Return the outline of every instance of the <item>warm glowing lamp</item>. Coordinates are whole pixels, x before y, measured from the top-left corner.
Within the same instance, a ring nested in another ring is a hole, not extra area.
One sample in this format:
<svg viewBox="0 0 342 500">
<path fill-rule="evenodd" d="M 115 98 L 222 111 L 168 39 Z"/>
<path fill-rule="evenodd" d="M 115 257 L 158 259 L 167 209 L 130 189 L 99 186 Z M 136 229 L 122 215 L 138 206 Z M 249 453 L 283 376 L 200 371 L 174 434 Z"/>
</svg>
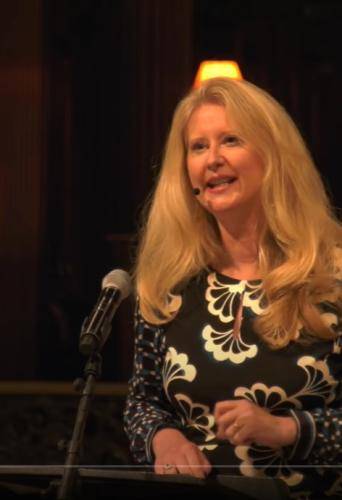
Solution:
<svg viewBox="0 0 342 500">
<path fill-rule="evenodd" d="M 221 60 L 217 61 L 212 60 L 202 61 L 197 72 L 194 84 L 194 88 L 197 88 L 206 80 L 217 77 L 224 77 L 241 80 L 243 78 L 237 62 L 229 60 L 225 61 Z"/>
</svg>

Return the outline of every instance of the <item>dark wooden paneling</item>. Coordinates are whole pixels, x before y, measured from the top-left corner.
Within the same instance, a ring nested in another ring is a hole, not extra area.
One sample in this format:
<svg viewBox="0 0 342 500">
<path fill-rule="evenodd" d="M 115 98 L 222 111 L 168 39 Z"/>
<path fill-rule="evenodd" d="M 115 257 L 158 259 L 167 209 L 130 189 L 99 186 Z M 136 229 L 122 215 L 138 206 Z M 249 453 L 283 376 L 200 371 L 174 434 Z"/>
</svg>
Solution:
<svg viewBox="0 0 342 500">
<path fill-rule="evenodd" d="M 159 163 L 172 112 L 178 100 L 192 83 L 192 0 L 132 0 L 102 1 L 84 0 L 71 3 L 65 0 L 51 0 L 46 11 L 46 43 L 49 114 L 47 164 L 48 193 L 43 282 L 39 329 L 39 376 L 53 377 L 53 372 L 70 379 L 81 364 L 77 352 L 77 339 L 83 318 L 90 310 L 98 294 L 102 277 L 112 268 L 123 266 L 129 268 L 132 262 L 133 245 L 122 245 L 121 236 L 136 231 L 138 209 L 151 188 L 154 172 L 152 166 Z M 133 335 L 133 320 L 132 303 L 127 301 L 120 308 L 114 320 L 113 333 L 107 344 L 104 356 L 104 377 L 126 380 L 131 370 Z"/>
<path fill-rule="evenodd" d="M 0 257 L 1 289 L 0 340 L 0 377 L 11 378 L 33 377 L 35 370 L 35 338 L 38 274 L 44 201 L 44 162 L 43 91 L 42 42 L 42 0 L 31 0 L 27 2 L 15 0 L 10 2 L 2 2 L 0 21 L 0 215 Z"/>
</svg>

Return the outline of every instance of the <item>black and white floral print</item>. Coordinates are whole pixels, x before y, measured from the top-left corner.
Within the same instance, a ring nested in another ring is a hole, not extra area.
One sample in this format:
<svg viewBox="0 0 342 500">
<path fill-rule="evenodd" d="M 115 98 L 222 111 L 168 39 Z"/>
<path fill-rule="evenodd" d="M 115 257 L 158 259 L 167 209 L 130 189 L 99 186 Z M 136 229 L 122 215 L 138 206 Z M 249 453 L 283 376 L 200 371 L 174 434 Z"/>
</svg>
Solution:
<svg viewBox="0 0 342 500">
<path fill-rule="evenodd" d="M 136 340 L 134 370 L 130 384 L 124 420 L 134 459 L 139 463 L 153 463 L 151 444 L 155 432 L 162 427 L 173 427 L 179 429 L 205 453 L 215 469 L 221 472 L 228 471 L 246 476 L 268 476 L 281 478 L 289 487 L 291 499 L 342 498 L 342 407 L 341 319 L 336 305 L 328 302 L 322 303 L 320 309 L 325 322 L 339 334 L 335 341 L 319 341 L 309 344 L 292 343 L 280 350 L 271 350 L 254 332 L 253 321 L 265 308 L 261 280 L 247 281 L 227 277 L 210 270 L 191 280 L 179 299 L 181 307 L 174 320 L 164 326 L 156 326 L 146 323 L 137 310 L 136 321 Z M 291 415 L 296 421 L 299 431 L 296 443 L 285 449 L 272 449 L 256 445 L 234 447 L 228 442 L 221 442 L 216 439 L 213 412 L 216 401 L 243 397 L 277 415 Z M 234 333 L 234 323 L 241 303 L 242 313 L 240 330 Z"/>
</svg>

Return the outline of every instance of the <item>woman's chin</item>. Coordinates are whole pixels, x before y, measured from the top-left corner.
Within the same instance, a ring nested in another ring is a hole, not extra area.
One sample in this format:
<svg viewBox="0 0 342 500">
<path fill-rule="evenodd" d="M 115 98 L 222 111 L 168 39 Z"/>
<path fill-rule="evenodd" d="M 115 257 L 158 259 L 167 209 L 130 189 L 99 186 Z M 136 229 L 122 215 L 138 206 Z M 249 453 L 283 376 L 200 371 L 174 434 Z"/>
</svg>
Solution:
<svg viewBox="0 0 342 500">
<path fill-rule="evenodd" d="M 220 200 L 209 200 L 207 206 L 209 212 L 213 215 L 218 215 L 223 214 L 229 212 L 238 208 L 240 204 L 236 201 Z"/>
</svg>

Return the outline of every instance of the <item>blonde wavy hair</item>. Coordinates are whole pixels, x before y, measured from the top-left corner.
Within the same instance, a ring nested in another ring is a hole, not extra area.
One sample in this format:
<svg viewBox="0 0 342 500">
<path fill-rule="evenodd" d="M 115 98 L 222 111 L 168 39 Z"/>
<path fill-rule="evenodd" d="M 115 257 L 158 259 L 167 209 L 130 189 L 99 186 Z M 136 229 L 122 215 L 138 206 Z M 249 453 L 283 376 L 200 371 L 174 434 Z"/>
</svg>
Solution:
<svg viewBox="0 0 342 500">
<path fill-rule="evenodd" d="M 135 272 L 136 288 L 143 317 L 150 323 L 161 324 L 169 321 L 177 314 L 181 301 L 176 299 L 178 291 L 194 276 L 214 262 L 222 250 L 216 219 L 202 207 L 193 194 L 186 168 L 186 127 L 192 112 L 204 103 L 215 103 L 224 106 L 241 138 L 255 148 L 263 160 L 265 169 L 261 197 L 266 222 L 259 249 L 259 268 L 263 278 L 262 287 L 267 306 L 263 314 L 255 319 L 254 327 L 264 341 L 274 348 L 280 348 L 299 337 L 299 329 L 304 326 L 309 338 L 331 339 L 336 334 L 325 322 L 316 304 L 324 300 L 340 303 L 340 289 L 336 277 L 342 237 L 342 228 L 333 211 L 319 174 L 296 126 L 283 107 L 266 92 L 250 82 L 225 79 L 210 79 L 198 89 L 190 92 L 177 106 L 166 145 L 162 166 L 155 190 L 148 205 L 148 215 L 142 228 Z"/>
</svg>

